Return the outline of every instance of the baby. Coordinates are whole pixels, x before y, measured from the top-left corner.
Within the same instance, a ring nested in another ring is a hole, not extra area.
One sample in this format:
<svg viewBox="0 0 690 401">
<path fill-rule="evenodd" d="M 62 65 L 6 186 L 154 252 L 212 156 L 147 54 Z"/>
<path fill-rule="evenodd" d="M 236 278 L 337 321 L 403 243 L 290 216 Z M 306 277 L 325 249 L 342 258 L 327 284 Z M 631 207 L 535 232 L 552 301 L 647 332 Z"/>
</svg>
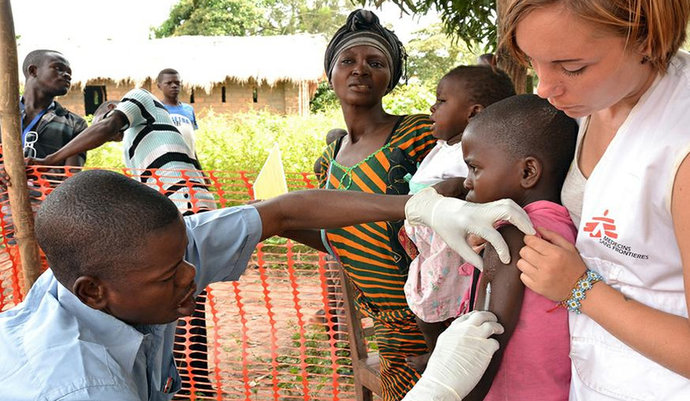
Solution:
<svg viewBox="0 0 690 401">
<path fill-rule="evenodd" d="M 461 144 L 462 135 L 470 119 L 491 104 L 515 94 L 512 82 L 504 72 L 485 66 L 459 66 L 447 73 L 438 83 L 436 103 L 431 107 L 433 126 L 433 136 L 438 139 L 437 144 L 424 159 L 409 182 L 411 194 L 446 179 L 456 177 L 466 177 L 468 171 L 463 159 Z M 416 316 L 417 323 L 424 337 L 430 352 L 434 349 L 437 337 L 446 327 L 445 322 L 458 316 L 462 308 L 461 301 L 470 282 L 472 267 L 461 268 L 465 261 L 427 227 L 405 224 L 405 233 L 416 247 L 404 289 L 408 304 Z M 428 355 L 408 358 L 408 362 L 420 372 L 424 369 Z M 401 242 L 406 242 L 405 235 L 401 235 Z M 405 246 L 408 250 L 415 247 Z"/>
</svg>

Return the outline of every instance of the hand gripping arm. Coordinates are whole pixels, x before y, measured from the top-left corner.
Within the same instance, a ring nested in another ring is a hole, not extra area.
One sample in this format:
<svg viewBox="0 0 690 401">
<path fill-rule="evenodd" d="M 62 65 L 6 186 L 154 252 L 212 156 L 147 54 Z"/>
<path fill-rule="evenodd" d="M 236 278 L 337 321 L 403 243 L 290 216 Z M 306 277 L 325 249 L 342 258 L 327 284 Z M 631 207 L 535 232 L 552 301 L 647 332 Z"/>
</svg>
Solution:
<svg viewBox="0 0 690 401">
<path fill-rule="evenodd" d="M 507 245 L 500 234 L 494 227 L 495 222 L 505 220 L 516 226 L 522 232 L 533 235 L 535 231 L 524 210 L 511 200 L 505 199 L 484 204 L 477 204 L 454 198 L 440 196 L 433 187 L 428 187 L 414 195 L 406 204 L 405 209 L 406 219 L 413 225 L 426 225 L 433 229 L 445 242 L 468 262 L 481 270 L 483 266 L 481 257 L 475 253 L 465 240 L 469 234 L 475 234 L 485 239 L 493 245 L 503 263 L 510 263 L 510 254 Z"/>
</svg>

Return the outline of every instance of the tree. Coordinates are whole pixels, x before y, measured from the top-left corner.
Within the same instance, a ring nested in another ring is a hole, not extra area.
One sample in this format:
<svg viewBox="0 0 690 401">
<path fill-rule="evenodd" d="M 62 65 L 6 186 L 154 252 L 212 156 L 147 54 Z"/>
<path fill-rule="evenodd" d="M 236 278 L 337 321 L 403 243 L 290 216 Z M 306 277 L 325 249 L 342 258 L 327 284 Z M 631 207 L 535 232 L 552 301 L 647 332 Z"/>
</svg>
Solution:
<svg viewBox="0 0 690 401">
<path fill-rule="evenodd" d="M 319 0 L 315 1 L 299 0 L 264 0 L 267 7 L 266 20 L 263 24 L 262 34 L 267 35 L 304 33 L 321 34 L 330 38 L 342 24 L 347 15 L 345 12 L 347 4 L 339 0 Z"/>
<path fill-rule="evenodd" d="M 224 35 L 235 36 L 258 35 L 280 35 L 300 33 L 323 34 L 329 36 L 335 32 L 345 19 L 345 0 L 180 0 L 171 10 L 169 18 L 159 27 L 151 29 L 156 38 L 184 35 L 207 35 L 211 36 Z"/>
<path fill-rule="evenodd" d="M 437 11 L 441 17 L 445 32 L 463 40 L 466 44 L 473 46 L 480 45 L 484 50 L 489 51 L 495 50 L 497 34 L 496 23 L 496 0 L 455 0 L 451 1 L 443 0 L 356 0 L 360 5 L 374 5 L 379 8 L 384 2 L 394 3 L 404 12 L 419 15 L 423 15 L 432 10 Z"/>
<path fill-rule="evenodd" d="M 443 32 L 441 24 L 433 24 L 414 33 L 414 36 L 406 46 L 408 57 L 408 76 L 416 78 L 426 87 L 434 92 L 438 82 L 442 76 L 457 65 L 474 63 L 477 55 L 472 52 L 465 43 L 454 40 Z"/>
<path fill-rule="evenodd" d="M 314 1 L 312 7 L 303 7 L 300 11 L 301 27 L 302 31 L 314 34 L 319 33 L 323 34 L 330 39 L 345 21 L 351 9 L 352 4 L 348 1 L 330 0 L 324 1 Z"/>
<path fill-rule="evenodd" d="M 156 38 L 185 35 L 205 35 L 216 36 L 221 35 L 242 36 L 256 33 L 259 28 L 259 21 L 262 16 L 261 11 L 252 0 L 181 0 L 171 9 L 169 18 L 159 27 L 152 30 Z"/>
</svg>

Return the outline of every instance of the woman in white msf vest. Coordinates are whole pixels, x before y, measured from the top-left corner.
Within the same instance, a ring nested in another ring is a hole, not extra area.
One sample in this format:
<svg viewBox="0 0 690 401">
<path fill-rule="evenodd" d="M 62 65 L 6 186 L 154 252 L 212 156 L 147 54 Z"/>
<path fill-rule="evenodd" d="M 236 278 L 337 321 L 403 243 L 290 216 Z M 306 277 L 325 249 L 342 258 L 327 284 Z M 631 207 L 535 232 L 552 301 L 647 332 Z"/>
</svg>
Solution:
<svg viewBox="0 0 690 401">
<path fill-rule="evenodd" d="M 678 49 L 684 42 L 690 8 L 689 0 L 515 0 L 508 10 L 503 36 L 508 49 L 517 57 L 532 66 L 539 79 L 537 93 L 570 116 L 581 119 L 576 156 L 563 188 L 562 200 L 579 228 L 576 248 L 551 231 L 540 230 L 543 239 L 527 235 L 518 265 L 526 287 L 564 305 L 573 312 L 570 316 L 572 375 L 570 400 L 690 400 L 690 323 L 688 316 L 690 281 L 690 82 L 690 54 Z"/>
</svg>

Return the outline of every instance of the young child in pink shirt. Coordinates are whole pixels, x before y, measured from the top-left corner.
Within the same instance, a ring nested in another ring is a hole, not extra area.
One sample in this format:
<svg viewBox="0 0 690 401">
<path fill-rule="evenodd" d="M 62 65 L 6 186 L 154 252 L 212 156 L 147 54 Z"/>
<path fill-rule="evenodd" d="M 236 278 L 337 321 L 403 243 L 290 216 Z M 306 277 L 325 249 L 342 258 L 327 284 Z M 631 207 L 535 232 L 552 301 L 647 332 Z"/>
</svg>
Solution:
<svg viewBox="0 0 690 401">
<path fill-rule="evenodd" d="M 469 172 L 464 184 L 467 191 L 466 200 L 481 203 L 510 198 L 524 208 L 535 226 L 545 227 L 557 232 L 574 244 L 576 231 L 567 211 L 560 203 L 561 188 L 573 157 L 578 127 L 575 121 L 536 95 L 519 95 L 498 102 L 488 107 L 471 120 L 465 131 L 462 142 L 463 153 Z M 523 234 L 514 226 L 506 224 L 499 228 L 511 251 L 511 262 L 509 266 L 503 265 L 492 247 L 487 244 L 483 254 L 484 269 L 477 283 L 473 283 L 476 294 L 474 309 L 487 309 L 495 313 L 505 329 L 505 333 L 496 337 L 501 345 L 482 379 L 472 392 L 462 400 L 567 400 L 569 395 L 570 373 L 568 316 L 565 309 L 526 288 L 520 278 L 520 272 L 515 266 L 520 258 L 519 251 L 523 246 Z M 487 292 L 489 282 L 491 291 Z"/>
</svg>

